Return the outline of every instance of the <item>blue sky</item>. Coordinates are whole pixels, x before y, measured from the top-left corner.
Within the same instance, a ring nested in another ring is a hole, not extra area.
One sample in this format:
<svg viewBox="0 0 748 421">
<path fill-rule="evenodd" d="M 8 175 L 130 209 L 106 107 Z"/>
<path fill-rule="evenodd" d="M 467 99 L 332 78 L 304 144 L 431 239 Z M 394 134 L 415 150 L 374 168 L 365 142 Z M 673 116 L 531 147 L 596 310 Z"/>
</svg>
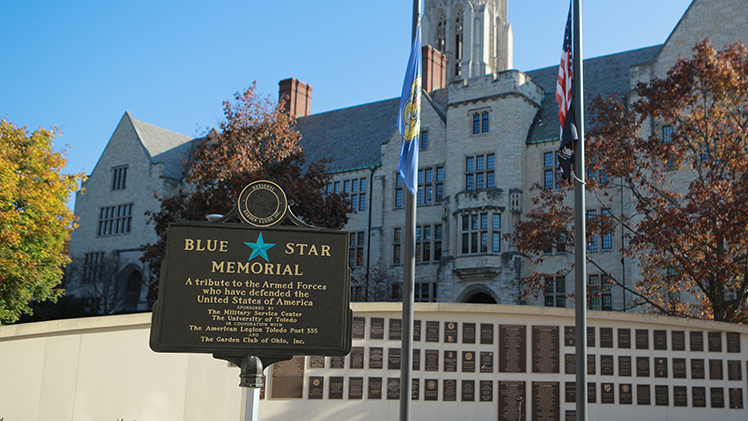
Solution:
<svg viewBox="0 0 748 421">
<path fill-rule="evenodd" d="M 277 97 L 278 81 L 292 76 L 313 86 L 312 113 L 318 113 L 399 96 L 409 52 L 412 0 L 341 1 L 323 0 L 211 0 L 50 1 L 4 1 L 0 2 L 0 116 L 29 128 L 57 126 L 64 136 L 55 140 L 56 149 L 67 148 L 68 171 L 90 174 L 124 112 L 129 110 L 134 118 L 193 137 L 218 124 L 222 116 L 221 103 L 256 80 L 262 94 Z M 689 6 L 691 0 L 584 1 L 583 12 L 584 58 L 590 58 L 663 43 Z M 568 0 L 509 0 L 509 19 L 514 31 L 514 68 L 526 71 L 558 64 Z"/>
</svg>

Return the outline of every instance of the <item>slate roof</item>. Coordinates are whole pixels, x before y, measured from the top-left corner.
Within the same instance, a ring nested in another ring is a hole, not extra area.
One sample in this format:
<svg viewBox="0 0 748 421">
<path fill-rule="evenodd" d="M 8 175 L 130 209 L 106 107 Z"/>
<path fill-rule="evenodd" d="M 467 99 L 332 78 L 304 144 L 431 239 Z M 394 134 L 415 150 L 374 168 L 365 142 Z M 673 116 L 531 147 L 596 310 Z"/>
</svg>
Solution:
<svg viewBox="0 0 748 421">
<path fill-rule="evenodd" d="M 399 102 L 399 97 L 387 100 L 301 117 L 297 121 L 295 128 L 302 134 L 301 144 L 304 152 L 307 164 L 322 159 L 333 159 L 327 165 L 329 172 L 336 172 L 381 165 L 381 145 L 387 142 L 397 129 L 396 124 Z"/>
<path fill-rule="evenodd" d="M 630 75 L 629 71 L 632 66 L 651 62 L 663 45 L 657 45 L 640 49 L 584 60 L 584 91 L 585 103 L 588 111 L 591 103 L 598 95 L 608 96 L 615 94 L 622 98 L 629 93 Z M 526 72 L 534 82 L 541 86 L 546 92 L 542 102 L 542 107 L 528 135 L 527 143 L 540 143 L 559 139 L 558 106 L 555 97 L 556 86 L 558 75 L 558 65 Z"/>
<path fill-rule="evenodd" d="M 189 137 L 135 119 L 131 117 L 130 118 L 143 145 L 149 154 L 153 163 L 164 163 L 164 176 L 177 179 L 181 179 L 184 166 L 196 141 Z"/>
</svg>

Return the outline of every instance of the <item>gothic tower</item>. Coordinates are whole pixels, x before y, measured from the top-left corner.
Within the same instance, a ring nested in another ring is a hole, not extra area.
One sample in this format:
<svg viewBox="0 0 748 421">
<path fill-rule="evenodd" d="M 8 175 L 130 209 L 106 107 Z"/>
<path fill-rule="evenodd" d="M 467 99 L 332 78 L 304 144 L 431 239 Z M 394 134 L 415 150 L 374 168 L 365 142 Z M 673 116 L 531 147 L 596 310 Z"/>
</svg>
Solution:
<svg viewBox="0 0 748 421">
<path fill-rule="evenodd" d="M 424 0 L 424 12 L 422 20 L 422 44 L 433 46 L 445 55 L 447 60 L 446 83 L 458 80 L 504 71 L 512 68 L 513 43 L 511 26 L 507 21 L 507 0 Z"/>
</svg>

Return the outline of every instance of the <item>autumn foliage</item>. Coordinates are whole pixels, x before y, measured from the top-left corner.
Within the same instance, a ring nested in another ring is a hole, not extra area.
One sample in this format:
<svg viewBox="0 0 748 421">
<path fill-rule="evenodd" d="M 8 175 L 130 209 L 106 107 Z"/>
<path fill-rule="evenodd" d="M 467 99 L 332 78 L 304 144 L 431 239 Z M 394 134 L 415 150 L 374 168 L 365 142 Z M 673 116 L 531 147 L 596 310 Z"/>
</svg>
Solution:
<svg viewBox="0 0 748 421">
<path fill-rule="evenodd" d="M 83 174 L 66 175 L 61 173 L 67 163 L 63 152 L 53 152 L 52 141 L 56 132 L 40 128 L 30 134 L 25 127 L 19 127 L 4 119 L 0 119 L 0 204 L 0 324 L 15 322 L 23 314 L 31 314 L 30 304 L 50 299 L 55 300 L 64 292 L 58 286 L 62 278 L 64 266 L 68 263 L 68 257 L 64 253 L 64 247 L 73 226 L 73 212 L 65 206 L 70 193 L 77 190 L 79 181 L 83 179 Z"/>
<path fill-rule="evenodd" d="M 282 104 L 274 105 L 270 99 L 261 97 L 253 84 L 250 88 L 234 95 L 235 102 L 224 101 L 223 106 L 225 121 L 220 123 L 219 129 L 210 131 L 206 137 L 197 140 L 184 174 L 185 187 L 172 197 L 158 197 L 162 206 L 159 212 L 151 214 L 151 221 L 159 238 L 156 243 L 147 245 L 143 260 L 148 263 L 152 272 L 158 276 L 161 263 L 165 256 L 167 229 L 170 222 L 180 221 L 205 221 L 208 214 L 226 214 L 233 208 L 242 189 L 248 184 L 257 180 L 270 180 L 282 187 L 289 200 L 293 202 L 292 211 L 305 223 L 321 227 L 339 227 L 347 222 L 348 203 L 342 195 L 336 194 L 325 195 L 323 191 L 331 177 L 326 171 L 324 162 L 315 162 L 305 166 L 304 154 L 299 143 L 301 136 L 293 127 L 296 119 L 283 111 Z M 150 287 L 150 303 L 156 297 L 157 283 Z"/>
<path fill-rule="evenodd" d="M 626 284 L 619 267 L 605 262 L 601 254 L 587 254 L 588 267 L 606 276 L 614 288 L 624 288 L 629 298 L 627 308 L 638 307 L 651 313 L 743 323 L 748 322 L 748 258 L 748 74 L 748 52 L 740 42 L 718 51 L 706 40 L 696 45 L 691 59 L 681 57 L 665 77 L 638 84 L 635 90 L 635 99 L 628 107 L 616 98 L 597 98 L 593 103 L 585 153 L 588 160 L 587 207 L 610 208 L 610 215 L 598 215 L 586 222 L 589 237 L 610 234 L 623 240 L 621 250 L 622 256 L 638 266 L 638 275 Z M 540 191 L 535 207 L 510 238 L 537 263 L 543 264 L 543 251 L 563 237 L 569 245 L 567 250 L 573 253 L 573 210 L 568 205 L 567 190 Z M 537 272 L 526 280 L 527 293 L 542 293 L 544 278 L 570 271 L 566 269 L 552 273 Z M 591 288 L 590 295 L 602 292 Z"/>
</svg>

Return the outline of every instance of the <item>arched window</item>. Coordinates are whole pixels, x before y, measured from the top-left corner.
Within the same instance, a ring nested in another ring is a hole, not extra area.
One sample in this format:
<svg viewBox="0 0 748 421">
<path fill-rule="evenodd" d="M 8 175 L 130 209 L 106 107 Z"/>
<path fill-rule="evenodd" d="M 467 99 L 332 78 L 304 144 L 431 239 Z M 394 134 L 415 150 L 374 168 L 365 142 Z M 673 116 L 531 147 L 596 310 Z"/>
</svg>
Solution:
<svg viewBox="0 0 748 421">
<path fill-rule="evenodd" d="M 139 270 L 134 270 L 127 279 L 125 290 L 125 301 L 124 306 L 126 311 L 133 311 L 137 310 L 137 307 L 140 300 L 141 287 L 143 283 L 142 276 Z"/>
<path fill-rule="evenodd" d="M 437 25 L 436 42 L 436 47 L 440 52 L 445 53 L 446 39 L 446 28 L 447 24 L 446 19 L 446 15 L 442 11 L 439 16 Z"/>
</svg>

